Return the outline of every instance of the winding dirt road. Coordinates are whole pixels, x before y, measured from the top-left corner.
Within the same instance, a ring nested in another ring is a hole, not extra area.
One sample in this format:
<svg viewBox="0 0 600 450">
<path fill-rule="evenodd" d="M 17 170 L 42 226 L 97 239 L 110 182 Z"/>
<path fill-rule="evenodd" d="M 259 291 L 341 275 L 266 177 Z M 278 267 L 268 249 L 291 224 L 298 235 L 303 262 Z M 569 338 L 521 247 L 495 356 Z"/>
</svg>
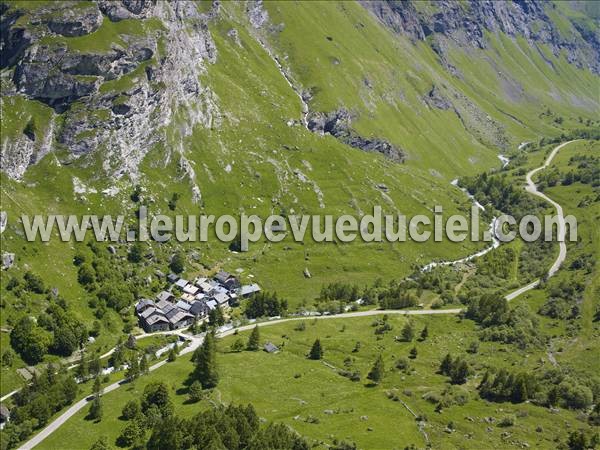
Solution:
<svg viewBox="0 0 600 450">
<path fill-rule="evenodd" d="M 457 314 L 464 310 L 458 309 L 441 309 L 433 310 L 429 309 L 415 310 L 371 310 L 319 316 L 299 316 L 254 323 L 221 331 L 216 334 L 219 339 L 233 334 L 237 331 L 246 331 L 252 329 L 256 324 L 260 327 L 274 325 L 292 321 L 312 319 L 323 320 L 371 316 L 385 314 L 420 315 Z M 526 178 L 527 183 L 526 191 L 539 197 L 553 205 L 559 218 L 558 225 L 559 254 L 548 272 L 548 277 L 553 276 L 565 260 L 567 252 L 565 241 L 565 224 L 563 210 L 560 204 L 554 201 L 538 190 L 532 178 L 536 173 L 548 167 L 561 148 L 574 141 L 568 141 L 554 148 L 542 166 L 534 169 L 527 173 Z M 88 404 L 92 397 L 89 396 L 75 403 L 45 428 L 19 448 L 22 450 L 32 449 Z M 203 335 L 195 336 L 183 335 L 180 331 L 163 333 L 174 334 L 184 336 L 190 341 L 190 345 L 181 351 L 181 355 L 192 352 L 201 345 L 204 339 Z M 506 295 L 505 298 L 509 301 L 534 288 L 539 284 L 541 280 L 537 280 Z M 103 395 L 115 390 L 128 381 L 122 380 L 103 388 Z M 151 366 L 148 370 L 153 371 L 163 366 L 168 361 L 164 360 Z M 108 356 L 112 351 L 107 353 Z"/>
</svg>

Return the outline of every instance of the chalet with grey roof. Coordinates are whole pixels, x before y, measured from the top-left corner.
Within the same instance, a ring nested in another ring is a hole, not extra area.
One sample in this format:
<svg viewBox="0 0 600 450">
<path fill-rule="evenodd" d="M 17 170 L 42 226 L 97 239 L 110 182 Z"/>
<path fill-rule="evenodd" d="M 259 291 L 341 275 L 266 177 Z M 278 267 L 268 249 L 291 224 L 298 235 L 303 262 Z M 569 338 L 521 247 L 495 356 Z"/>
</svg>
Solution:
<svg viewBox="0 0 600 450">
<path fill-rule="evenodd" d="M 175 298 L 174 295 L 167 291 L 163 291 L 156 295 L 157 300 L 159 301 L 163 300 L 172 302 Z"/>
<path fill-rule="evenodd" d="M 184 289 L 186 285 L 188 285 L 189 282 L 186 280 L 182 278 L 180 279 L 179 279 L 174 283 L 175 287 L 176 287 L 182 290 Z"/>
<path fill-rule="evenodd" d="M 239 293 L 239 295 L 245 298 L 257 293 L 261 291 L 261 290 L 258 284 L 254 283 L 255 284 L 241 286 Z"/>
</svg>

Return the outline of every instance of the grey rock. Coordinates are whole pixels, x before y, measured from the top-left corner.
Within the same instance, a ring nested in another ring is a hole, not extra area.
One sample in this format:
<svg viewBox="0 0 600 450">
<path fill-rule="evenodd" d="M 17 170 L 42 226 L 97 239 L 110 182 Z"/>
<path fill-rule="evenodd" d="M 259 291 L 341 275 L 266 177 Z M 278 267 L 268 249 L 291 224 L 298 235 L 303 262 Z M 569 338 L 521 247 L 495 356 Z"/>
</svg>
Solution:
<svg viewBox="0 0 600 450">
<path fill-rule="evenodd" d="M 91 33 L 97 30 L 102 23 L 103 17 L 96 3 L 90 3 L 89 6 L 83 7 L 63 8 L 60 14 L 53 14 L 51 19 L 48 22 L 48 28 L 54 33 L 69 37 L 80 36 Z"/>
<path fill-rule="evenodd" d="M 2 17 L 0 20 L 0 68 L 10 67 L 22 56 L 25 50 L 32 42 L 32 35 L 28 30 L 22 27 L 12 27 L 22 14 L 17 11 L 5 14 L 5 11 L 2 11 Z M 0 7 L 7 6 L 3 2 Z"/>
<path fill-rule="evenodd" d="M 13 266 L 15 261 L 15 254 L 13 253 L 6 252 L 2 253 L 2 268 L 6 270 Z"/>
<path fill-rule="evenodd" d="M 227 32 L 227 36 L 231 38 L 236 44 L 237 45 L 241 47 L 242 45 L 240 40 L 238 31 L 234 28 L 232 28 Z"/>
<path fill-rule="evenodd" d="M 97 91 L 99 84 L 99 80 L 95 78 L 79 78 L 72 74 L 75 70 L 60 71 L 55 69 L 62 59 L 67 59 L 65 63 L 67 68 L 74 64 L 73 58 L 68 57 L 66 46 L 58 44 L 52 45 L 39 45 L 35 44 L 27 50 L 23 59 L 17 66 L 14 77 L 14 81 L 18 91 L 62 110 L 64 106 L 84 96 L 89 95 Z"/>
<path fill-rule="evenodd" d="M 99 8 L 104 14 L 108 16 L 111 21 L 116 22 L 126 19 L 137 18 L 144 18 L 151 14 L 156 5 L 157 1 L 153 0 L 98 0 Z"/>
<path fill-rule="evenodd" d="M 5 230 L 7 226 L 8 216 L 6 211 L 0 211 L 0 233 L 3 233 Z"/>
<path fill-rule="evenodd" d="M 382 139 L 373 137 L 366 138 L 359 135 L 351 129 L 352 115 L 349 111 L 342 108 L 338 110 L 328 114 L 318 112 L 310 114 L 307 121 L 307 126 L 309 130 L 323 134 L 327 132 L 349 146 L 369 152 L 377 152 L 396 162 L 403 162 L 405 158 L 405 152 L 392 144 Z"/>
<path fill-rule="evenodd" d="M 268 12 L 263 8 L 263 4 L 262 0 L 248 1 L 246 11 L 251 24 L 254 28 L 259 29 L 263 27 L 269 20 Z"/>
<path fill-rule="evenodd" d="M 452 103 L 448 99 L 443 96 L 438 88 L 434 85 L 425 98 L 425 102 L 431 107 L 443 110 L 447 110 L 452 109 Z"/>
<path fill-rule="evenodd" d="M 58 142 L 76 156 L 92 152 L 100 147 L 108 149 L 103 168 L 106 173 L 117 178 L 127 174 L 135 175 L 146 152 L 164 137 L 164 126 L 169 123 L 176 109 L 185 108 L 189 120 L 177 130 L 183 136 L 189 136 L 195 126 L 211 127 L 218 126 L 221 117 L 217 112 L 216 96 L 200 81 L 205 64 L 216 62 L 217 51 L 206 22 L 219 14 L 219 2 L 214 2 L 209 12 L 199 13 L 197 2 L 181 1 L 164 2 L 131 0 L 115 1 L 99 0 L 90 11 L 101 9 L 112 21 L 120 18 L 141 19 L 154 17 L 163 24 L 162 30 L 142 36 L 122 34 L 121 39 L 126 42 L 122 47 L 115 44 L 108 51 L 86 52 L 76 51 L 61 43 L 44 44 L 43 35 L 35 34 L 29 37 L 12 28 L 21 13 L 16 12 L 9 18 L 1 16 L 8 26 L 2 28 L 2 55 L 10 55 L 10 64 L 16 65 L 13 76 L 15 91 L 33 99 L 46 103 L 62 114 L 59 127 L 46 127 L 34 136 L 21 135 L 2 142 L 1 167 L 11 178 L 20 179 L 28 166 L 36 162 Z M 158 59 L 133 78 L 135 82 L 130 89 L 101 92 L 99 88 L 104 82 L 118 79 L 132 72 L 156 55 L 159 38 L 166 44 Z M 50 2 L 48 7 L 33 10 L 31 20 L 38 24 L 32 29 L 36 31 L 59 13 Z M 77 21 L 75 13 L 68 13 L 59 19 L 66 24 Z M 199 198 L 197 183 L 193 181 L 190 187 L 195 198 Z M 195 178 L 193 171 L 188 171 L 186 177 Z M 74 33 L 61 28 L 55 31 Z M 91 29 L 82 23 L 82 29 Z"/>
</svg>

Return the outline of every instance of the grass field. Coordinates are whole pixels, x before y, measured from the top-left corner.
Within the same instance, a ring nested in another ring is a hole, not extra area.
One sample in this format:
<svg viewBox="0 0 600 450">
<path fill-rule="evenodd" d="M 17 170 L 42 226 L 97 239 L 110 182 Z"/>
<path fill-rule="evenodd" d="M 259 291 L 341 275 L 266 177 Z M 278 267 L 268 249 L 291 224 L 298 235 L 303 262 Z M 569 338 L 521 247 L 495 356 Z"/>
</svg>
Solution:
<svg viewBox="0 0 600 450">
<path fill-rule="evenodd" d="M 474 389 L 478 382 L 478 375 L 456 389 L 464 392 L 469 399 L 465 406 L 452 406 L 436 414 L 433 405 L 422 397 L 427 393 L 440 393 L 449 386 L 446 377 L 436 374 L 441 358 L 448 352 L 455 354 L 463 353 L 470 342 L 477 339 L 476 329 L 472 322 L 444 316 L 413 319 L 418 332 L 427 325 L 430 337 L 424 342 L 408 343 L 394 341 L 394 336 L 400 332 L 406 319 L 398 316 L 389 316 L 393 329 L 380 339 L 374 334 L 372 324 L 374 318 L 307 320 L 304 332 L 296 330 L 298 322 L 261 328 L 261 342 L 274 342 L 283 350 L 279 353 L 251 352 L 231 353 L 228 348 L 237 338 L 246 339 L 248 332 L 219 341 L 218 359 L 221 375 L 220 384 L 210 397 L 214 402 L 253 403 L 261 417 L 287 423 L 302 434 L 325 443 L 331 443 L 333 438 L 354 441 L 360 448 L 401 448 L 412 443 L 424 448 L 425 441 L 414 418 L 402 404 L 387 398 L 386 391 L 394 391 L 415 412 L 426 417 L 425 430 L 434 447 L 463 448 L 469 442 L 478 447 L 493 448 L 524 442 L 535 448 L 556 448 L 555 438 L 564 439 L 565 427 L 580 427 L 575 413 L 565 410 L 551 415 L 546 409 L 528 404 L 488 403 L 478 399 Z M 121 409 L 129 399 L 139 398 L 145 384 L 156 379 L 168 383 L 178 414 L 189 417 L 199 410 L 209 406 L 206 400 L 198 404 L 185 404 L 186 396 L 184 382 L 193 367 L 186 356 L 104 397 L 104 418 L 99 424 L 84 420 L 86 412 L 82 411 L 41 444 L 40 448 L 52 449 L 64 444 L 74 448 L 86 448 L 100 436 L 107 436 L 112 443 L 125 425 L 118 419 Z M 536 370 L 550 365 L 543 351 L 523 352 L 511 346 L 493 343 L 480 343 L 479 353 L 468 358 L 477 370 L 486 365 Z M 386 374 L 381 386 L 367 387 L 365 376 L 376 356 L 384 354 Z M 316 337 L 321 339 L 325 351 L 324 362 L 307 360 L 305 356 Z M 397 357 L 406 357 L 413 346 L 418 348 L 418 357 L 410 362 L 410 371 L 403 372 L 393 368 Z M 361 371 L 362 381 L 353 382 L 337 374 L 330 366 Z M 497 426 L 498 419 L 513 414 L 517 416 L 516 425 L 506 429 Z M 453 422 L 456 429 L 452 434 L 444 431 L 448 422 Z M 359 352 L 352 351 L 357 341 L 362 342 Z M 510 436 L 501 437 L 507 430 Z"/>
</svg>

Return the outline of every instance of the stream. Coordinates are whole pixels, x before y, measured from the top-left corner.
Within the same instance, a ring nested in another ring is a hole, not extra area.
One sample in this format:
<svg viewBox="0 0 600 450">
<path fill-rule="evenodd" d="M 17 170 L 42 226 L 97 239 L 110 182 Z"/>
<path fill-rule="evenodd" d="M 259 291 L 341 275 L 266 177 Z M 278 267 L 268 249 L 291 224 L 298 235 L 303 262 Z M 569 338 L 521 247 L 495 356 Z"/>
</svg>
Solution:
<svg viewBox="0 0 600 450">
<path fill-rule="evenodd" d="M 263 41 L 262 39 L 258 38 L 256 39 L 274 62 L 280 73 L 287 83 L 296 94 L 300 100 L 301 104 L 302 112 L 301 121 L 303 126 L 308 130 L 308 121 L 309 107 L 303 96 L 301 91 L 295 86 L 292 79 L 286 72 L 278 57 L 277 57 Z"/>
<path fill-rule="evenodd" d="M 491 244 L 487 247 L 477 252 L 457 260 L 453 260 L 432 262 L 424 266 L 421 270 L 422 272 L 426 272 L 438 266 L 453 266 L 453 265 L 467 262 L 484 255 L 500 246 L 500 241 L 497 239 L 495 231 L 496 221 L 497 217 L 493 217 L 489 225 L 488 232 L 492 238 Z M 467 189 L 458 186 L 458 179 L 451 180 L 451 185 L 456 187 L 463 191 L 476 207 L 482 211 L 485 211 L 485 207 L 475 199 L 475 197 L 467 191 Z M 502 163 L 502 168 L 506 167 L 511 160 L 502 154 L 497 154 L 498 157 Z"/>
</svg>

